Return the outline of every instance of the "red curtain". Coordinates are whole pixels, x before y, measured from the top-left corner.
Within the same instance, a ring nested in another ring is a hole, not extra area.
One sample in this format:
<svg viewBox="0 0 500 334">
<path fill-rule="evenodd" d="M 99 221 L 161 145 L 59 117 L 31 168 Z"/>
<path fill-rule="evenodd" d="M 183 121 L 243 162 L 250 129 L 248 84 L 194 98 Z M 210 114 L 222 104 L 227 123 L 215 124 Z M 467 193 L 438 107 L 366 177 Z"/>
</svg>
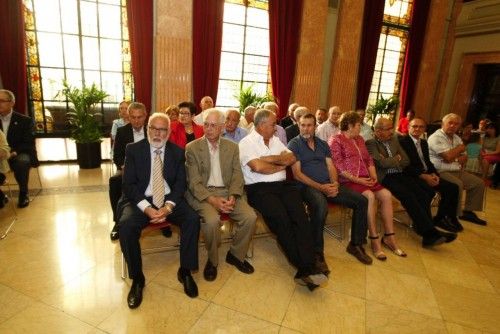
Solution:
<svg viewBox="0 0 500 334">
<path fill-rule="evenodd" d="M 2 80 L 3 88 L 12 91 L 16 97 L 16 101 L 15 110 L 23 114 L 27 114 L 27 75 L 25 49 L 24 14 L 24 7 L 21 0 L 10 0 L 6 1 L 0 1 L 0 75 Z"/>
<path fill-rule="evenodd" d="M 194 101 L 197 107 L 202 97 L 209 96 L 216 102 L 218 88 L 222 40 L 223 17 L 224 7 L 224 0 L 193 0 L 193 49 L 192 53 L 193 75 L 193 95 Z"/>
<path fill-rule="evenodd" d="M 153 0 L 127 0 L 127 6 L 128 24 L 131 54 L 132 73 L 134 78 L 134 85 L 135 101 L 144 103 L 148 111 L 151 112 L 152 100 L 152 81 L 153 59 Z"/>
<path fill-rule="evenodd" d="M 280 115 L 277 115 L 279 119 L 286 115 L 291 94 L 295 72 L 297 55 L 299 46 L 300 28 L 302 17 L 303 0 L 269 0 L 269 22 L 270 44 L 270 63 L 272 87 L 274 96 L 280 108 Z"/>
<path fill-rule="evenodd" d="M 357 86 L 356 109 L 362 109 L 366 108 L 373 77 L 377 53 L 383 20 L 385 0 L 365 0 L 365 5 L 363 19 L 362 37 L 361 42 L 359 64 L 357 82 Z"/>
<path fill-rule="evenodd" d="M 407 110 L 410 109 L 413 101 L 415 87 L 417 79 L 418 71 L 421 59 L 427 21 L 430 4 L 430 0 L 414 0 L 411 18 L 409 38 L 406 51 L 400 94 L 400 113 L 402 118 Z"/>
</svg>

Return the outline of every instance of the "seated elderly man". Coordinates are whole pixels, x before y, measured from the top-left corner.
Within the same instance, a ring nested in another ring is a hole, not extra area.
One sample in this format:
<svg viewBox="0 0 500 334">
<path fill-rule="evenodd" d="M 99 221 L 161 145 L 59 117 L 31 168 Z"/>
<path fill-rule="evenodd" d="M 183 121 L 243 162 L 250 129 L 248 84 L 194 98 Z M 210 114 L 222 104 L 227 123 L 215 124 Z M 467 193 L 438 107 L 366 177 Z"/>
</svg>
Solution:
<svg viewBox="0 0 500 334">
<path fill-rule="evenodd" d="M 458 186 L 450 182 L 440 178 L 439 174 L 430 160 L 428 144 L 426 140 L 421 138 L 426 128 L 426 123 L 421 117 L 414 117 L 409 124 L 409 135 L 399 137 L 400 144 L 408 155 L 410 162 L 408 166 L 404 169 L 404 173 L 410 176 L 424 180 L 428 187 L 429 196 L 434 196 L 437 190 L 441 195 L 437 215 L 433 218 L 436 226 L 451 232 L 458 232 L 464 230 L 457 218 L 458 196 Z"/>
<path fill-rule="evenodd" d="M 225 122 L 225 128 L 222 133 L 222 137 L 226 138 L 238 144 L 240 140 L 248 134 L 247 130 L 242 128 L 238 126 L 240 122 L 240 112 L 236 109 L 228 109 L 226 113 Z"/>
<path fill-rule="evenodd" d="M 254 123 L 256 128 L 239 143 L 240 153 L 240 160 L 243 172 L 249 204 L 261 213 L 267 226 L 276 236 L 278 242 L 288 259 L 298 270 L 295 276 L 296 282 L 305 284 L 312 290 L 328 279 L 315 265 L 313 242 L 308 218 L 297 185 L 293 182 L 287 182 L 285 169 L 296 161 L 294 155 L 274 135 L 276 123 L 276 117 L 272 111 L 261 109 L 256 112 Z"/>
<path fill-rule="evenodd" d="M 257 109 L 256 107 L 252 106 L 248 106 L 244 109 L 243 116 L 240 120 L 239 126 L 249 132 L 253 129 L 253 125 L 254 115 Z"/>
<path fill-rule="evenodd" d="M 378 181 L 392 193 L 401 203 L 408 213 L 412 220 L 416 231 L 422 238 L 422 247 L 430 247 L 455 240 L 457 236 L 455 233 L 441 232 L 435 228 L 430 208 L 433 195 L 429 194 L 427 185 L 423 180 L 411 177 L 402 173 L 404 168 L 408 166 L 409 162 L 407 155 L 400 145 L 397 138 L 393 134 L 393 125 L 391 120 L 384 118 L 379 118 L 376 122 L 374 128 L 374 138 L 367 141 L 366 146 L 375 163 L 377 173 Z"/>
<path fill-rule="evenodd" d="M 332 160 L 329 145 L 314 135 L 315 127 L 315 118 L 311 113 L 298 118 L 300 134 L 289 142 L 288 147 L 294 154 L 297 160 L 292 166 L 294 176 L 301 184 L 301 193 L 304 200 L 307 204 L 312 227 L 317 266 L 325 273 L 329 271 L 324 258 L 324 248 L 323 231 L 328 211 L 328 202 L 343 205 L 353 210 L 351 230 L 351 240 L 346 250 L 364 264 L 372 264 L 372 258 L 366 254 L 362 244 L 366 241 L 367 225 L 367 214 L 368 200 L 361 194 L 339 185 L 337 171 Z"/>
<path fill-rule="evenodd" d="M 286 146 L 287 144 L 287 138 L 285 129 L 281 126 L 277 124 L 275 126 L 275 130 L 274 135 L 277 136 L 280 141 Z M 278 105 L 274 102 L 265 102 L 262 107 L 262 108 L 270 111 L 274 113 L 275 116 L 279 115 L 279 109 Z"/>
<path fill-rule="evenodd" d="M 204 125 L 204 136 L 186 145 L 186 166 L 188 185 L 186 196 L 188 202 L 202 218 L 201 229 L 204 236 L 205 246 L 208 252 L 208 259 L 204 269 L 204 278 L 208 281 L 213 281 L 217 278 L 218 255 L 218 247 L 220 243 L 220 213 L 228 214 L 236 226 L 231 246 L 226 256 L 226 262 L 234 266 L 240 271 L 246 274 L 254 273 L 254 267 L 244 259 L 254 230 L 256 217 L 254 210 L 248 205 L 244 192 L 244 182 L 239 159 L 239 149 L 236 143 L 221 137 L 224 124 L 224 114 L 215 108 L 206 110 Z"/>
<path fill-rule="evenodd" d="M 341 115 L 340 107 L 334 106 L 329 109 L 328 115 L 328 119 L 316 128 L 316 136 L 326 142 L 334 135 L 340 133 L 339 124 L 339 119 Z"/>
<path fill-rule="evenodd" d="M 198 269 L 198 243 L 200 224 L 198 215 L 188 204 L 184 198 L 186 187 L 185 159 L 184 150 L 167 140 L 171 131 L 169 117 L 162 113 L 155 113 L 149 118 L 147 138 L 137 142 L 129 144 L 126 149 L 126 164 L 123 175 L 123 195 L 119 203 L 120 245 L 129 270 L 129 275 L 133 280 L 131 288 L 127 298 L 128 308 L 137 308 L 142 302 L 145 277 L 142 268 L 141 250 L 139 241 L 142 229 L 150 223 L 155 224 L 168 221 L 179 226 L 180 230 L 180 267 L 177 273 L 177 278 L 184 286 L 184 292 L 191 298 L 198 296 L 198 289 L 190 271 Z"/>
<path fill-rule="evenodd" d="M 461 116 L 451 113 L 444 116 L 442 120 L 442 127 L 433 133 L 428 139 L 430 159 L 440 174 L 441 178 L 456 184 L 459 188 L 458 198 L 460 203 L 464 189 L 466 193 L 465 203 L 463 209 L 459 206 L 457 213 L 460 219 L 480 225 L 487 225 L 486 221 L 479 218 L 473 211 L 482 211 L 483 207 L 485 190 L 484 182 L 480 178 L 469 173 L 463 170 L 463 167 L 467 161 L 466 149 L 460 137 L 456 134 L 460 127 L 461 121 Z"/>
</svg>

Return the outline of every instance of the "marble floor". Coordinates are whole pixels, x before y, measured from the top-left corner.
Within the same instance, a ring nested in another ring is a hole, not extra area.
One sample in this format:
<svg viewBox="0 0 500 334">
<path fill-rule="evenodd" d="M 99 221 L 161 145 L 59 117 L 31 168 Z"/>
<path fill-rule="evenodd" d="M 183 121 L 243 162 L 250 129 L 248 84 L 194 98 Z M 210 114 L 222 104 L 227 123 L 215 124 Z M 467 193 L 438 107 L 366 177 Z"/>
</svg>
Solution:
<svg viewBox="0 0 500 334">
<path fill-rule="evenodd" d="M 260 238 L 254 241 L 253 263 L 256 269 L 253 275 L 244 275 L 221 261 L 217 281 L 204 282 L 201 271 L 194 275 L 199 287 L 200 297 L 193 300 L 185 296 L 175 274 L 178 266 L 177 251 L 143 255 L 147 283 L 143 302 L 139 309 L 129 310 L 125 302 L 131 281 L 121 279 L 121 259 L 119 245 L 108 240 L 112 223 L 107 191 L 107 181 L 112 168 L 104 163 L 100 169 L 80 170 L 74 165 L 52 164 L 41 166 L 38 170 L 43 189 L 32 201 L 29 208 L 17 210 L 18 219 L 9 235 L 0 242 L 0 333 L 319 333 L 323 332 L 346 333 L 500 333 L 500 190 L 488 190 L 486 209 L 480 216 L 489 220 L 487 228 L 464 222 L 465 229 L 456 241 L 431 250 L 422 249 L 416 236 L 399 224 L 397 229 L 400 246 L 409 253 L 407 259 L 388 254 L 388 261 L 365 266 L 345 252 L 346 241 L 341 242 L 325 235 L 325 253 L 332 272 L 328 284 L 312 292 L 293 282 L 294 270 L 286 261 L 272 238 Z M 0 230 L 4 231 L 13 216 L 8 206 L 0 211 Z M 143 240 L 149 244 L 163 244 L 170 241 L 159 235 L 151 235 Z M 33 191 L 40 187 L 37 172 L 33 169 L 31 180 Z M 200 248 L 200 267 L 206 262 L 206 252 Z M 229 246 L 222 244 L 221 259 Z"/>
</svg>

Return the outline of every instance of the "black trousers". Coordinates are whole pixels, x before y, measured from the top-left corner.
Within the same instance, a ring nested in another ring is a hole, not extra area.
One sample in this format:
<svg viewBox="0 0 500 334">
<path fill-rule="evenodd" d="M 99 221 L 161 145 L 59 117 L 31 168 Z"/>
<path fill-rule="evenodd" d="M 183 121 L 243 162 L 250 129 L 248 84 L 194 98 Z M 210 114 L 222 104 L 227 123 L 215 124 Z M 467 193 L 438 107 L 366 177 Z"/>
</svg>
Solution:
<svg viewBox="0 0 500 334">
<path fill-rule="evenodd" d="M 119 218 L 117 212 L 117 205 L 120 198 L 122 194 L 122 174 L 120 170 L 118 173 L 114 175 L 109 178 L 109 196 L 113 214 L 113 221 L 117 223 Z"/>
<path fill-rule="evenodd" d="M 392 195 L 396 197 L 401 203 L 411 218 L 418 234 L 422 235 L 434 229 L 434 225 L 430 208 L 431 201 L 434 195 L 434 190 L 426 184 L 423 180 L 402 174 L 403 173 L 396 173 L 394 174 L 387 174 L 382 181 L 382 185 L 391 191 Z"/>
<path fill-rule="evenodd" d="M 263 182 L 245 186 L 249 204 L 261 213 L 265 222 L 271 231 L 276 235 L 278 244 L 280 245 L 290 263 L 296 267 L 299 271 L 304 272 L 311 271 L 314 267 L 314 252 L 311 228 L 309 222 L 301 197 L 300 191 L 295 183 L 289 182 Z"/>
<path fill-rule="evenodd" d="M 21 153 L 16 156 L 10 159 L 9 160 L 10 169 L 14 172 L 14 176 L 19 186 L 20 195 L 28 195 L 28 188 L 29 174 L 31 166 L 31 159 L 29 154 L 25 153 Z"/>
<path fill-rule="evenodd" d="M 455 184 L 441 178 L 439 183 L 434 189 L 440 193 L 441 197 L 440 203 L 438 208 L 437 217 L 441 218 L 445 216 L 452 217 L 456 217 L 458 210 L 459 187 Z"/>
<path fill-rule="evenodd" d="M 129 277 L 133 279 L 139 279 L 143 276 L 141 250 L 139 241 L 142 229 L 148 225 L 149 219 L 137 206 L 129 202 L 124 204 L 122 208 L 119 220 L 120 228 L 120 245 L 129 269 Z M 178 201 L 172 213 L 167 217 L 168 221 L 180 227 L 180 266 L 185 269 L 194 270 L 198 270 L 198 242 L 200 227 L 200 218 L 196 212 L 189 206 L 185 200 Z"/>
</svg>

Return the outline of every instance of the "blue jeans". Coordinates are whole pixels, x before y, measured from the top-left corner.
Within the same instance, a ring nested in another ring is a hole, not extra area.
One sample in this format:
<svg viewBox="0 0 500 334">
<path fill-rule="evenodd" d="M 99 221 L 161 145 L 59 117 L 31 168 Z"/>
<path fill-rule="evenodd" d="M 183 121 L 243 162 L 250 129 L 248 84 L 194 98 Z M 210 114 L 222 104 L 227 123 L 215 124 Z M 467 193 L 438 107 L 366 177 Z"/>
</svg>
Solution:
<svg viewBox="0 0 500 334">
<path fill-rule="evenodd" d="M 328 202 L 344 206 L 353 210 L 351 229 L 351 242 L 355 245 L 361 245 L 366 242 L 367 226 L 367 213 L 368 201 L 363 195 L 340 185 L 338 195 L 334 197 L 328 197 L 321 192 L 309 186 L 303 186 L 301 193 L 304 201 L 308 206 L 314 243 L 314 248 L 316 252 L 323 253 L 324 248 L 323 231 L 328 211 Z"/>
</svg>

